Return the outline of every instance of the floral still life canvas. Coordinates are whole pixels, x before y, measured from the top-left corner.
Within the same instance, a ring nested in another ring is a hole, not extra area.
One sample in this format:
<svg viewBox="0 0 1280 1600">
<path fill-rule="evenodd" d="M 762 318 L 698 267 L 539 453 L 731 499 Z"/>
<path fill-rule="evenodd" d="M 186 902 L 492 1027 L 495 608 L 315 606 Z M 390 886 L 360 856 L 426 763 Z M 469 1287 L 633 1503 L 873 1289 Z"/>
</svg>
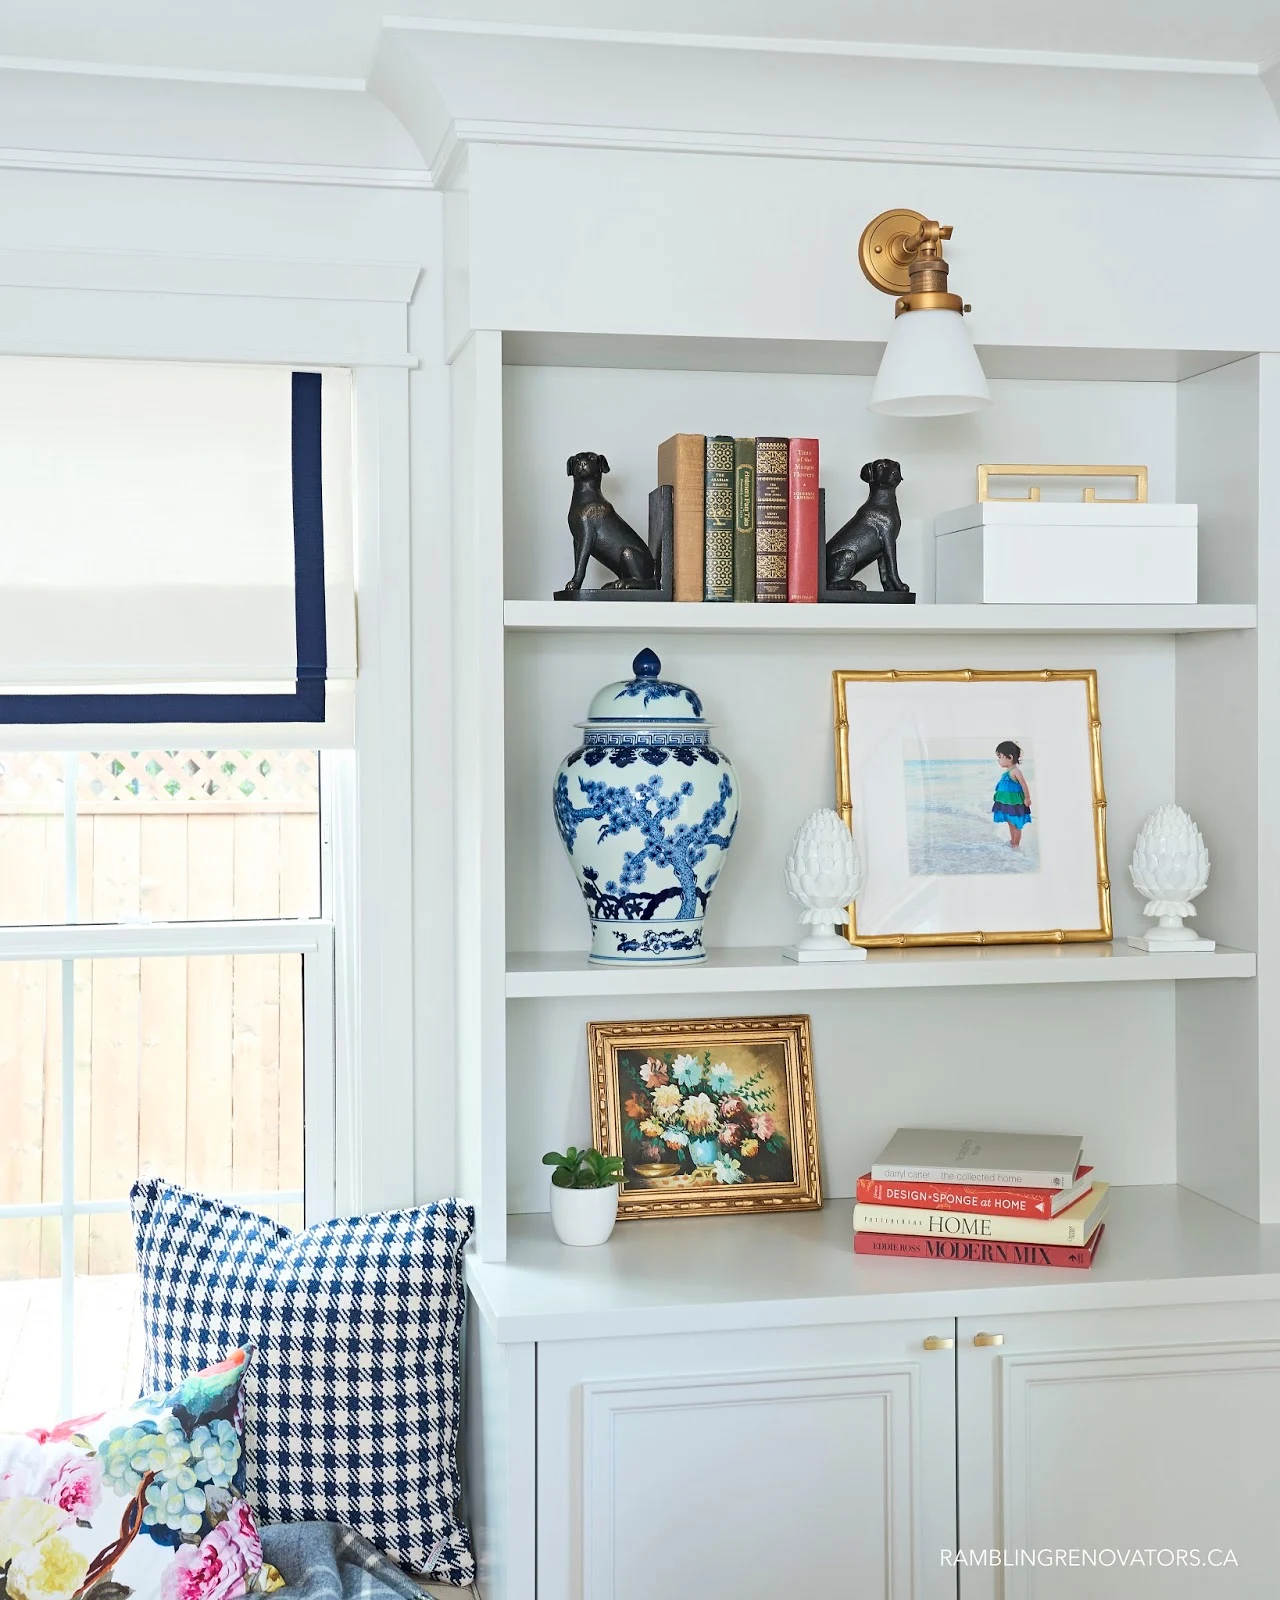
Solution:
<svg viewBox="0 0 1280 1600">
<path fill-rule="evenodd" d="M 593 1024 L 588 1029 L 593 1078 L 593 1119 L 596 1144 L 624 1162 L 618 1216 L 651 1216 L 814 1208 L 821 1204 L 808 1021 L 804 1016 L 684 1022 Z"/>
<path fill-rule="evenodd" d="M 249 1353 L 239 1349 L 227 1361 L 190 1376 L 171 1393 L 143 1398 L 129 1406 L 20 1434 L 0 1435 L 0 1596 L 13 1600 L 225 1600 L 281 1587 L 279 1576 L 264 1560 L 254 1517 L 243 1495 L 243 1450 L 238 1424 L 240 1387 Z"/>
</svg>

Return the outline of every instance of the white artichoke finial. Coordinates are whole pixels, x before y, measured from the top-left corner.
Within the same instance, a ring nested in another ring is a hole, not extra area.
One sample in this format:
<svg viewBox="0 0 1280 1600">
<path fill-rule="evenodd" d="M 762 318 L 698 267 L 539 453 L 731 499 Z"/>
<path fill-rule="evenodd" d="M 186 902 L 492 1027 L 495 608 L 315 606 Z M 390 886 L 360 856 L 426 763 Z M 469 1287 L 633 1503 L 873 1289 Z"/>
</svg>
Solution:
<svg viewBox="0 0 1280 1600">
<path fill-rule="evenodd" d="M 863 886 L 863 870 L 855 842 L 846 824 L 833 809 L 821 809 L 811 814 L 797 830 L 785 863 L 785 880 L 789 893 L 803 908 L 800 921 L 812 930 L 807 938 L 784 952 L 795 959 L 862 959 L 866 952 L 836 935 L 835 927 L 848 921 L 847 906 L 857 898 Z"/>
<path fill-rule="evenodd" d="M 1158 918 L 1157 925 L 1138 938 L 1131 937 L 1128 944 L 1147 951 L 1181 952 L 1212 951 L 1216 945 L 1183 925 L 1183 917 L 1196 915 L 1192 901 L 1205 890 L 1211 868 L 1204 841 L 1193 819 L 1177 805 L 1164 805 L 1151 814 L 1139 832 L 1130 867 L 1133 884 L 1146 898 L 1145 916 Z"/>
<path fill-rule="evenodd" d="M 1139 833 L 1130 868 L 1133 884 L 1148 901 L 1143 913 L 1148 916 L 1181 918 L 1196 915 L 1192 902 L 1207 886 L 1210 864 L 1203 838 L 1192 818 L 1178 805 L 1161 806 L 1147 819 Z"/>
</svg>

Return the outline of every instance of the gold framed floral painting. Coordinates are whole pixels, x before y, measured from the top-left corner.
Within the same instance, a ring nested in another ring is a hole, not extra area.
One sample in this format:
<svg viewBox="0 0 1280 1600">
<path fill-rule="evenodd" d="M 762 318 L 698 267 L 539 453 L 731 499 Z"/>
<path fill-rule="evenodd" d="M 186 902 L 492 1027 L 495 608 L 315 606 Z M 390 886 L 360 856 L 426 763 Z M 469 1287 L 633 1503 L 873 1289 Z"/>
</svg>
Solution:
<svg viewBox="0 0 1280 1600">
<path fill-rule="evenodd" d="M 1105 941 L 1112 937 L 1097 676 L 1093 670 L 959 671 L 837 671 L 833 674 L 838 809 L 857 841 L 865 877 L 848 922 L 849 941 L 867 947 Z"/>
<path fill-rule="evenodd" d="M 803 1015 L 710 1020 L 594 1023 L 588 1026 L 594 1140 L 605 1154 L 622 1157 L 624 1173 L 619 1193 L 619 1218 L 649 1217 L 817 1209 L 821 1200 L 809 1019 Z"/>
</svg>

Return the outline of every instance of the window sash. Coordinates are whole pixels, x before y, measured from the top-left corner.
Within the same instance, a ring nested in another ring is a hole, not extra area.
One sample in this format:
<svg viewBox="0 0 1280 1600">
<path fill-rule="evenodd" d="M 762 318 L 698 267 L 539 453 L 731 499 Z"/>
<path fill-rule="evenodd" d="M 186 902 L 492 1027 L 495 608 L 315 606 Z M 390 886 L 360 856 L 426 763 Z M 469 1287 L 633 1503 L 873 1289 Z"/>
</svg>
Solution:
<svg viewBox="0 0 1280 1600">
<path fill-rule="evenodd" d="M 303 1195 L 291 1191 L 225 1197 L 243 1204 L 304 1202 L 306 1223 L 333 1216 L 337 1188 L 335 1122 L 336 1105 L 334 928 L 330 920 L 305 920 L 262 922 L 87 924 L 0 928 L 0 961 L 58 960 L 62 965 L 62 1086 L 60 1124 L 61 1199 L 56 1202 L 0 1206 L 0 1220 L 45 1216 L 61 1218 L 59 1241 L 61 1317 L 61 1415 L 69 1414 L 72 1404 L 75 1323 L 75 1217 L 128 1210 L 128 1196 L 77 1201 L 75 1187 L 76 1124 L 74 994 L 74 968 L 77 960 L 141 957 L 174 958 L 245 954 L 301 954 L 303 971 Z"/>
</svg>

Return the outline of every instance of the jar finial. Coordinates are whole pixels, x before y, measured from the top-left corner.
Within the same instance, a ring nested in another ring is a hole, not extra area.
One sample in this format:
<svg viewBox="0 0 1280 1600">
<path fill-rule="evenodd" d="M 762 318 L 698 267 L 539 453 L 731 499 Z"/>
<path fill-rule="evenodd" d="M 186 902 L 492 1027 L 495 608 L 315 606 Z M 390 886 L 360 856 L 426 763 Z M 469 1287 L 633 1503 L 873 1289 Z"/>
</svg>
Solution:
<svg viewBox="0 0 1280 1600">
<path fill-rule="evenodd" d="M 657 678 L 661 669 L 661 663 L 659 657 L 650 648 L 645 647 L 637 654 L 632 663 L 633 671 L 637 678 Z"/>
</svg>

